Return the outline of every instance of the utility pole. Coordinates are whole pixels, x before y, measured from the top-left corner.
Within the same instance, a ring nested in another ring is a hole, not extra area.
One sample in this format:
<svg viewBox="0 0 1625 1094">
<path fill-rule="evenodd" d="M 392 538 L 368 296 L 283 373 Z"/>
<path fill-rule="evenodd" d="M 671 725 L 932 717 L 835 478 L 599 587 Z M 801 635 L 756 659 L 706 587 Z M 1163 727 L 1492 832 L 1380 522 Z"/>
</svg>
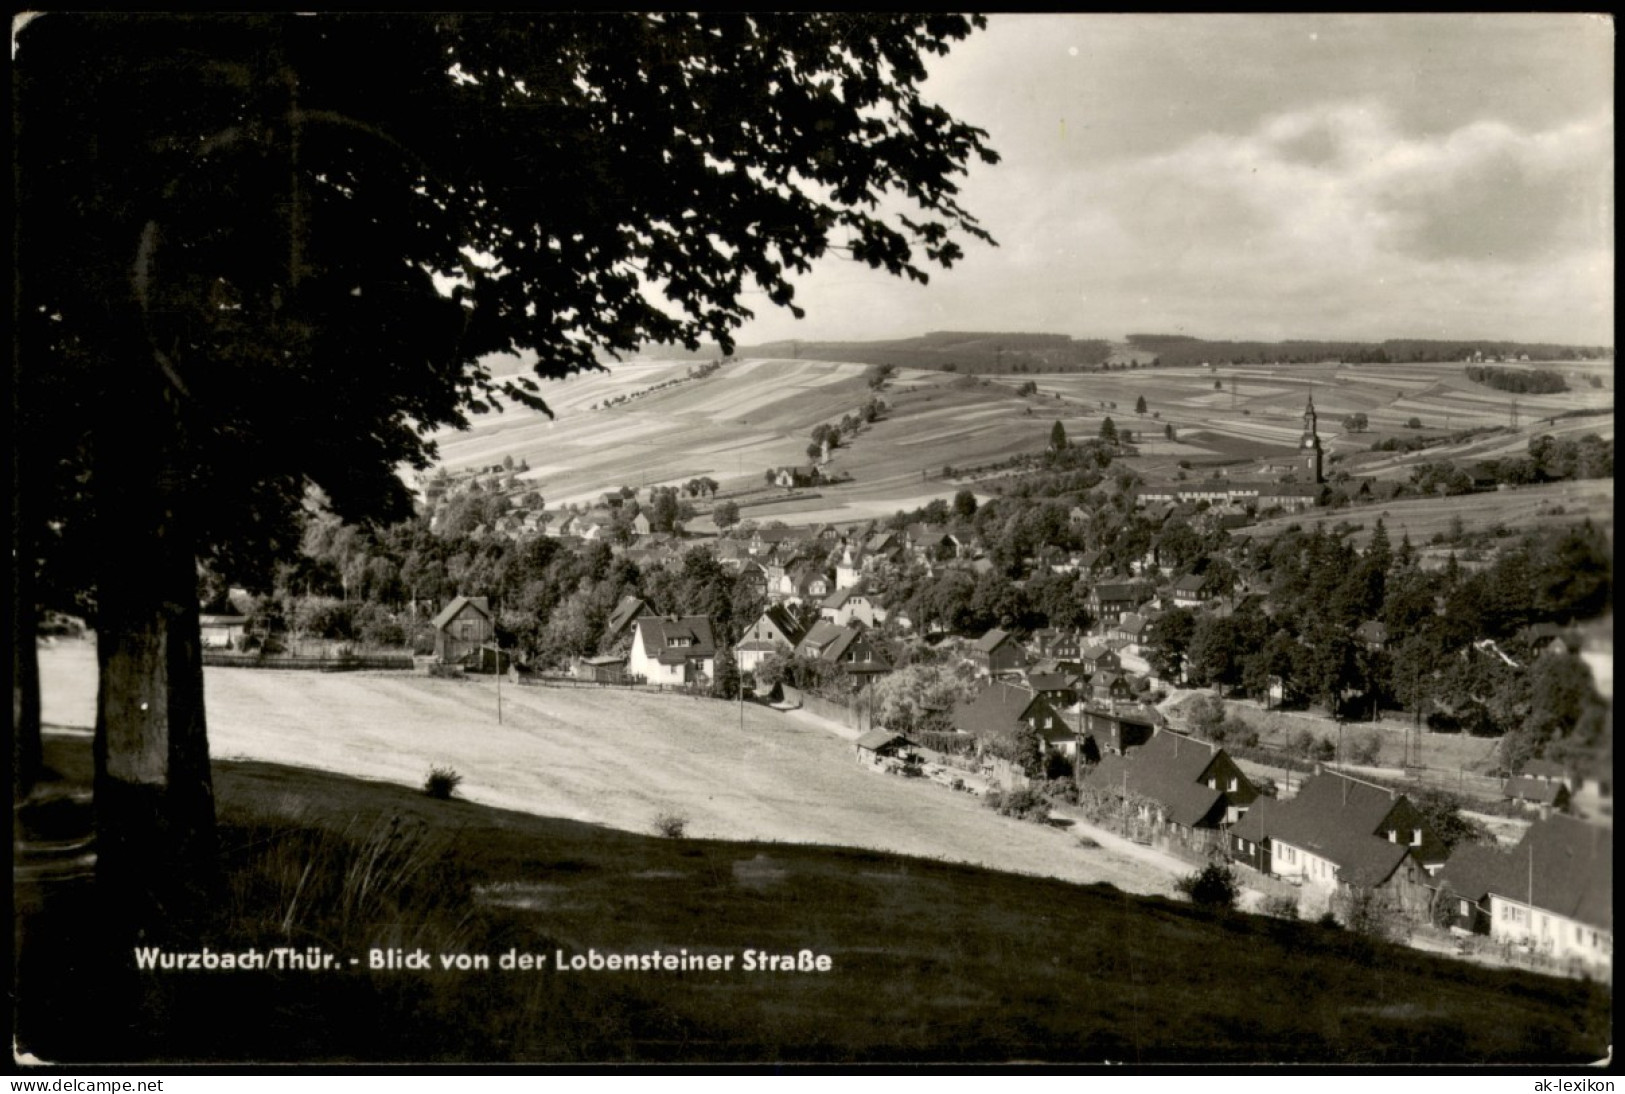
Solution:
<svg viewBox="0 0 1625 1094">
<path fill-rule="evenodd" d="M 502 712 L 501 689 L 500 685 L 502 676 L 501 653 L 500 642 L 495 643 L 496 655 L 495 663 L 496 675 L 496 697 L 497 719 L 498 724 L 502 725 Z"/>
</svg>

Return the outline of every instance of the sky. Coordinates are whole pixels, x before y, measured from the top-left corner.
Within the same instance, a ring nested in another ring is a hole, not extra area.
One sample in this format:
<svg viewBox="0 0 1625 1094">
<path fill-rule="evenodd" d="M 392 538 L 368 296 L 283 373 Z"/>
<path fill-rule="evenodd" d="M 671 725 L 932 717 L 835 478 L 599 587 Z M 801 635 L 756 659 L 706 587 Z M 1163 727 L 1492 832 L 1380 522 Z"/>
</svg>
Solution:
<svg viewBox="0 0 1625 1094">
<path fill-rule="evenodd" d="M 1227 339 L 1473 338 L 1613 344 L 1613 24 L 1600 14 L 1430 14 L 1426 15 L 991 15 L 986 27 L 931 64 L 924 97 L 986 132 L 1002 163 L 972 166 L 959 198 L 1000 246 L 966 240 L 966 259 L 922 287 L 838 258 L 825 259 L 797 283 L 803 321 L 764 303 L 737 341 L 896 338 L 945 329 L 1041 332 L 1116 339 L 1135 331 Z"/>
</svg>

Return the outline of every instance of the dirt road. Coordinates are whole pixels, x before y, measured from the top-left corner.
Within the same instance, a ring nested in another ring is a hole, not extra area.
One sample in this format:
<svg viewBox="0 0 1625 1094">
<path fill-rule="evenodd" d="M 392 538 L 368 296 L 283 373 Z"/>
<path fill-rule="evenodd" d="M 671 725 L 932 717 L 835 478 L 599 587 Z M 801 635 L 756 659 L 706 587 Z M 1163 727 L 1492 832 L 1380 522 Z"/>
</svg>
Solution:
<svg viewBox="0 0 1625 1094">
<path fill-rule="evenodd" d="M 877 849 L 1082 882 L 1109 882 L 1127 891 L 1164 895 L 1189 867 L 1114 838 L 1085 849 L 1072 831 L 996 816 L 972 795 L 860 768 L 852 744 L 807 716 L 738 706 L 674 695 L 606 689 L 502 686 L 503 724 L 498 726 L 494 680 L 442 680 L 397 673 L 331 674 L 210 667 L 205 675 L 212 753 L 216 759 L 248 758 L 296 765 L 419 786 L 431 766 L 448 765 L 464 776 L 458 794 L 480 803 L 648 832 L 658 813 L 686 816 L 690 837 L 820 843 Z M 42 700 L 46 723 L 89 726 L 94 715 L 94 648 L 89 642 L 61 642 L 41 650 Z"/>
</svg>

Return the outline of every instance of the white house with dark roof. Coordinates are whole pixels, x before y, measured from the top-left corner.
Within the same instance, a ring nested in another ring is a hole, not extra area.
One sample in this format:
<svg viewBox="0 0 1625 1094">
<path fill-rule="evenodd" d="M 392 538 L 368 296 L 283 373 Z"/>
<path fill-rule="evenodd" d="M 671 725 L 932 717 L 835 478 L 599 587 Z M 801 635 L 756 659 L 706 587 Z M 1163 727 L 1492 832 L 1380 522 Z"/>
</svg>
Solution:
<svg viewBox="0 0 1625 1094">
<path fill-rule="evenodd" d="M 855 621 L 871 627 L 885 620 L 885 613 L 869 593 L 853 588 L 838 588 L 820 604 L 820 618 L 844 627 Z"/>
<path fill-rule="evenodd" d="M 642 677 L 649 683 L 688 685 L 714 677 L 716 648 L 710 620 L 702 616 L 645 616 L 637 618 L 627 669 L 633 677 Z"/>
<path fill-rule="evenodd" d="M 743 635 L 734 649 L 740 671 L 754 671 L 761 662 L 776 653 L 788 656 L 802 640 L 805 632 L 788 608 L 782 605 L 772 605 L 766 609 Z"/>
<path fill-rule="evenodd" d="M 1487 886 L 1490 938 L 1530 946 L 1554 958 L 1612 967 L 1612 829 L 1555 813 L 1531 826 Z"/>
</svg>

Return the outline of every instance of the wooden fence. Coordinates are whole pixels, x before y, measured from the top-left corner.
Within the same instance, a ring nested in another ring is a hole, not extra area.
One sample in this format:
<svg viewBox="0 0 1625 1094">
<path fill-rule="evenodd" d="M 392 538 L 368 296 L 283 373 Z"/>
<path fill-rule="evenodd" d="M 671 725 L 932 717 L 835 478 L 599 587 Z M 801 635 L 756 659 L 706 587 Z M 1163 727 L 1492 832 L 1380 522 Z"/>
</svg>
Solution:
<svg viewBox="0 0 1625 1094">
<path fill-rule="evenodd" d="M 874 728 L 872 706 L 869 696 L 864 692 L 857 693 L 845 701 L 828 699 L 787 685 L 782 688 L 786 703 L 799 704 L 802 709 L 850 728 L 865 732 Z"/>
<path fill-rule="evenodd" d="M 594 688 L 610 688 L 655 693 L 668 693 L 685 695 L 698 699 L 712 699 L 709 689 L 690 685 L 655 683 L 648 683 L 640 678 L 629 678 L 618 680 L 599 680 L 578 678 L 568 674 L 510 673 L 509 680 L 523 687 Z"/>
<path fill-rule="evenodd" d="M 235 653 L 213 650 L 206 650 L 201 653 L 204 666 L 303 671 L 341 672 L 346 671 L 413 671 L 414 659 L 410 654 L 337 657 L 312 657 L 293 655 L 261 655 L 253 653 Z"/>
</svg>

